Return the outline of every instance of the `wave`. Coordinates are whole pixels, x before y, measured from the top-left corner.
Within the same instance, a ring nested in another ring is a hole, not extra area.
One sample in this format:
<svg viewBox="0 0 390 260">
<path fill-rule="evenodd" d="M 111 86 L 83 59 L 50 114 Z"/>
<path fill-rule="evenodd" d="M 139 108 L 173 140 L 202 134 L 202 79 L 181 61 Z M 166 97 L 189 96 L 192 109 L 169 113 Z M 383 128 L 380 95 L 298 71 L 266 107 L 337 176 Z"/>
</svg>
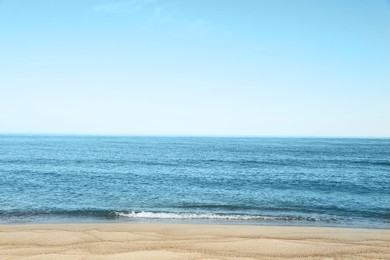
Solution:
<svg viewBox="0 0 390 260">
<path fill-rule="evenodd" d="M 259 215 L 240 214 L 218 213 L 207 213 L 185 212 L 142 211 L 134 211 L 95 209 L 64 210 L 60 209 L 42 209 L 40 210 L 0 210 L 0 219 L 14 218 L 23 219 L 46 217 L 75 218 L 90 218 L 111 220 L 120 218 L 137 219 L 186 220 L 221 220 L 254 221 L 329 221 L 329 220 L 312 217 L 296 216 L 281 216 Z"/>
<path fill-rule="evenodd" d="M 44 223 L 51 222 L 67 222 L 71 221 L 73 223 L 95 221 L 118 221 L 122 222 L 141 221 L 175 221 L 179 222 L 194 221 L 220 223 L 229 222 L 255 224 L 289 225 L 293 224 L 304 225 L 358 225 L 363 226 L 371 225 L 369 219 L 365 219 L 350 217 L 309 214 L 283 214 L 268 215 L 252 214 L 230 213 L 196 212 L 180 212 L 158 211 L 134 211 L 101 209 L 79 209 L 75 210 L 57 209 L 16 210 L 0 210 L 0 224 L 25 223 L 33 223 L 40 222 Z M 385 218 L 381 220 L 381 225 L 374 221 L 372 226 L 387 226 L 390 220 L 388 213 Z"/>
<path fill-rule="evenodd" d="M 13 210 L 0 210 L 0 218 L 19 218 L 48 217 L 52 216 L 61 217 L 66 217 L 95 218 L 114 219 L 118 217 L 117 212 L 113 210 L 97 209 L 77 209 L 73 210 L 57 209 L 47 209 L 25 210 L 15 209 Z"/>
<path fill-rule="evenodd" d="M 155 212 L 141 211 L 137 212 L 134 211 L 130 212 L 115 212 L 119 217 L 123 217 L 133 219 L 160 219 L 183 220 L 233 220 L 256 221 L 313 221 L 326 221 L 319 218 L 310 217 L 294 216 L 270 216 L 254 215 L 232 214 L 201 213 L 177 212 Z"/>
</svg>

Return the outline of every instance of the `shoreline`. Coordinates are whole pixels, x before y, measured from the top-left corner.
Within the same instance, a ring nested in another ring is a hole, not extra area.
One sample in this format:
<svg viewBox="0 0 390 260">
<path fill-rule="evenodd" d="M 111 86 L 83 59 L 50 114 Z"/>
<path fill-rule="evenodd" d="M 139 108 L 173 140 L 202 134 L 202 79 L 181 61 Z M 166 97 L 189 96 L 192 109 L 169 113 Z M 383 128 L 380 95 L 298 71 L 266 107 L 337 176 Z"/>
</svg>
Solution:
<svg viewBox="0 0 390 260">
<path fill-rule="evenodd" d="M 219 220 L 187 219 L 143 219 L 121 220 L 106 220 L 86 219 L 87 220 L 74 219 L 46 220 L 41 221 L 37 220 L 36 221 L 16 222 L 0 222 L 0 227 L 15 226 L 48 226 L 57 225 L 61 226 L 74 225 L 150 225 L 183 225 L 206 226 L 240 226 L 263 227 L 281 227 L 312 228 L 328 228 L 345 229 L 390 230 L 390 224 L 385 223 L 377 224 L 378 223 L 369 224 L 365 223 L 360 225 L 355 223 L 351 224 L 341 223 L 327 223 L 323 222 L 319 223 L 315 222 L 302 222 L 294 221 L 290 222 L 282 221 L 274 221 L 270 222 L 262 221 L 261 222 L 257 221 L 256 222 L 237 220 Z"/>
<path fill-rule="evenodd" d="M 301 258 L 306 259 L 341 258 L 346 259 L 357 258 L 385 259 L 390 257 L 390 229 L 298 226 L 265 226 L 243 225 L 188 224 L 134 223 L 79 223 L 75 224 L 20 224 L 14 225 L 0 224 L 0 256 L 12 259 L 24 258 L 33 259 L 101 259 L 111 258 L 120 259 L 236 259 L 272 259 Z"/>
</svg>

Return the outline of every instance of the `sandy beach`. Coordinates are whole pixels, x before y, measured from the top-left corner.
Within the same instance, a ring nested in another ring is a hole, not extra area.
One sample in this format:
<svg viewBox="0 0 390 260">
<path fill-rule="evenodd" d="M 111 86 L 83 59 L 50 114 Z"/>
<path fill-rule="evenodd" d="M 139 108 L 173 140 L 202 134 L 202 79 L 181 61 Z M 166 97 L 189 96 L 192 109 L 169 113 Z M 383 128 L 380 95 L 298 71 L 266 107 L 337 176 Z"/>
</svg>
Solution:
<svg viewBox="0 0 390 260">
<path fill-rule="evenodd" d="M 289 258 L 314 259 L 390 259 L 390 229 L 362 229 L 319 227 L 290 227 L 218 225 L 157 224 L 54 224 L 52 225 L 0 225 L 0 259 L 7 259 L 284 259 Z"/>
</svg>

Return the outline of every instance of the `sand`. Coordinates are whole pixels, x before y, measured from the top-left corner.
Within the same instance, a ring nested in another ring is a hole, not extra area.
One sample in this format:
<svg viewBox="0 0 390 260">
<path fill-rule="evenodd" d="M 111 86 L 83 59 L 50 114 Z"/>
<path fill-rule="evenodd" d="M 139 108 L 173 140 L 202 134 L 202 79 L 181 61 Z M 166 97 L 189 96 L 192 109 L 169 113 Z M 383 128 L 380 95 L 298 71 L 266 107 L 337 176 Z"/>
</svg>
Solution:
<svg viewBox="0 0 390 260">
<path fill-rule="evenodd" d="M 0 225 L 0 259 L 284 259 L 288 258 L 315 259 L 390 259 L 390 229 L 365 229 L 314 227 L 278 227 L 264 226 L 210 225 L 158 224 L 56 224 L 54 225 Z"/>
</svg>

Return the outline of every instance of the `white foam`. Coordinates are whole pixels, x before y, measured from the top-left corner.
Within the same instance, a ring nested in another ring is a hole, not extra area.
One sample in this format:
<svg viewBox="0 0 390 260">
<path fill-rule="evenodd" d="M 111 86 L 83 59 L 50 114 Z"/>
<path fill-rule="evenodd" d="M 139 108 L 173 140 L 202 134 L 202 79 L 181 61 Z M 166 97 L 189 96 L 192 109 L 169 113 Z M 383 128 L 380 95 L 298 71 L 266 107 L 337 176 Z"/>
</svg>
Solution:
<svg viewBox="0 0 390 260">
<path fill-rule="evenodd" d="M 136 212 L 132 211 L 131 213 L 117 212 L 117 216 L 138 219 L 199 219 L 222 220 L 282 220 L 282 219 L 286 220 L 290 219 L 287 217 L 274 217 L 255 215 L 232 215 L 214 214 L 192 213 L 182 213 L 160 212 L 144 212 L 146 211 Z"/>
</svg>

